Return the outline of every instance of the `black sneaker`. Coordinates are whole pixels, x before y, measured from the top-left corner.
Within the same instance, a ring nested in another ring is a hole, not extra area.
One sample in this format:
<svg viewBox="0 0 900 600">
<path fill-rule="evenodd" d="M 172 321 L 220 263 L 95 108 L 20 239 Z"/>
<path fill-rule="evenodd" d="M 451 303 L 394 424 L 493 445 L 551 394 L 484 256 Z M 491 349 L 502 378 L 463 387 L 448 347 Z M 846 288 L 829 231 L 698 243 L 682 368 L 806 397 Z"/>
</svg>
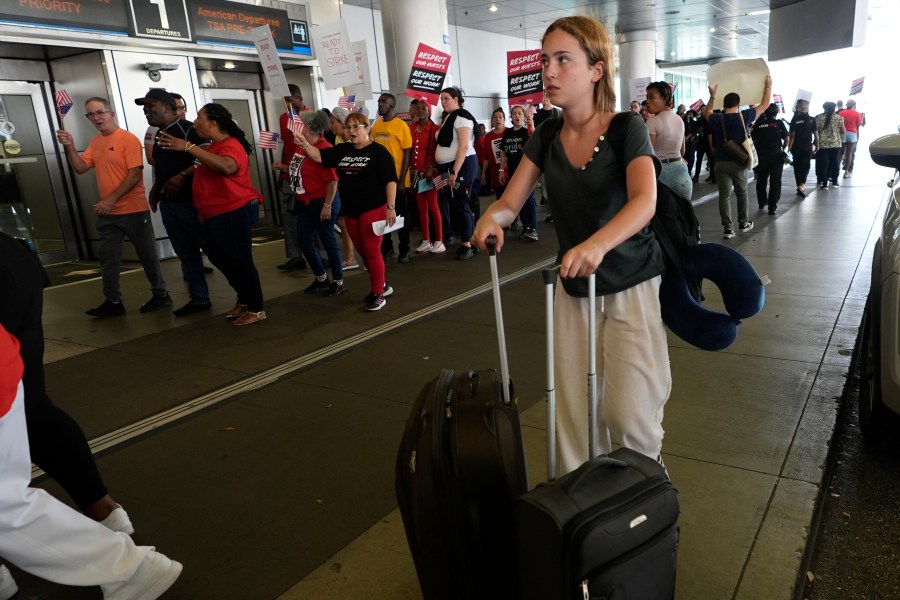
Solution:
<svg viewBox="0 0 900 600">
<path fill-rule="evenodd" d="M 167 293 L 164 295 L 159 295 L 155 294 L 143 305 L 139 309 L 141 313 L 147 313 L 159 310 L 171 306 L 173 302 L 169 294 Z"/>
<path fill-rule="evenodd" d="M 735 233 L 733 229 L 729 228 L 725 228 L 724 230 L 723 237 L 726 239 L 730 239 L 734 237 Z"/>
<path fill-rule="evenodd" d="M 283 271 L 290 271 L 301 270 L 306 269 L 307 265 L 305 260 L 301 257 L 294 257 L 287 260 L 284 264 L 277 265 L 276 269 Z"/>
<path fill-rule="evenodd" d="M 383 257 L 383 259 L 387 261 L 393 259 L 397 256 L 396 255 L 393 249 L 391 248 L 382 253 Z"/>
<path fill-rule="evenodd" d="M 331 283 L 327 277 L 326 279 L 322 280 L 314 279 L 312 283 L 305 288 L 305 294 L 313 294 L 326 291 L 330 291 Z"/>
<path fill-rule="evenodd" d="M 545 223 L 553 223 L 553 216 L 551 215 L 547 215 L 547 216 L 544 220 Z"/>
<path fill-rule="evenodd" d="M 365 310 L 371 312 L 378 311 L 386 305 L 386 301 L 383 295 L 374 296 L 374 294 L 371 299 L 367 300 Z"/>
<path fill-rule="evenodd" d="M 798 187 L 796 193 L 796 194 L 802 198 L 808 197 L 807 196 L 807 195 L 803 189 Z"/>
<path fill-rule="evenodd" d="M 394 290 L 389 284 L 385 283 L 381 296 L 387 297 L 393 294 Z M 368 303 L 372 301 L 377 295 L 371 292 L 363 298 L 363 303 Z"/>
<path fill-rule="evenodd" d="M 747 232 L 753 229 L 754 225 L 755 224 L 751 221 L 747 221 L 746 223 L 742 224 L 739 225 L 739 230 L 742 234 L 743 233 Z"/>
<path fill-rule="evenodd" d="M 179 317 L 185 316 L 212 309 L 212 303 L 200 303 L 196 302 L 192 299 L 186 304 L 180 308 L 173 311 L 174 316 Z"/>
<path fill-rule="evenodd" d="M 326 295 L 329 297 L 333 297 L 342 295 L 348 291 L 344 284 L 333 281 L 330 286 Z"/>
<path fill-rule="evenodd" d="M 100 318 L 123 315 L 125 314 L 125 308 L 123 302 L 114 303 L 106 299 L 102 304 L 94 308 L 85 311 L 86 315 Z"/>
<path fill-rule="evenodd" d="M 397 263 L 403 264 L 405 263 L 409 263 L 410 261 L 410 252 L 408 251 L 405 251 L 401 252 L 397 259 Z"/>
<path fill-rule="evenodd" d="M 457 260 L 468 260 L 472 258 L 475 253 L 474 249 L 470 246 L 469 247 L 465 246 L 461 246 L 461 248 L 457 256 Z"/>
</svg>

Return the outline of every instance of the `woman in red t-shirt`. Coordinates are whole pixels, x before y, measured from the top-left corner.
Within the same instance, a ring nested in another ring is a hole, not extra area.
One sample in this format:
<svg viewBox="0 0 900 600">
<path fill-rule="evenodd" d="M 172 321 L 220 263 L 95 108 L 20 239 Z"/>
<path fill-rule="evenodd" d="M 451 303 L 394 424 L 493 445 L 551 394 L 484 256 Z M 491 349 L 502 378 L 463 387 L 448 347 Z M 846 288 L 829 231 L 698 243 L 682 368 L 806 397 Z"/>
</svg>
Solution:
<svg viewBox="0 0 900 600">
<path fill-rule="evenodd" d="M 260 279 L 252 257 L 251 225 L 258 220 L 260 193 L 251 185 L 248 156 L 252 147 L 226 107 L 211 102 L 199 110 L 194 126 L 201 137 L 212 140 L 211 144 L 204 148 L 163 133 L 161 143 L 164 148 L 187 152 L 200 162 L 193 179 L 193 202 L 203 223 L 206 245 L 205 249 L 212 263 L 223 272 L 237 294 L 236 306 L 224 315 L 239 326 L 255 323 L 266 318 Z"/>
<path fill-rule="evenodd" d="M 851 175 L 853 170 L 855 153 L 858 140 L 859 128 L 865 124 L 865 120 L 864 115 L 856 110 L 856 101 L 851 99 L 847 103 L 847 107 L 838 113 L 844 120 L 845 133 L 842 134 L 842 142 L 841 155 L 843 162 L 844 172 L 843 177 L 848 179 Z"/>
<path fill-rule="evenodd" d="M 300 117 L 304 125 L 302 132 L 293 134 L 297 148 L 289 164 L 277 162 L 272 165 L 275 170 L 288 173 L 288 182 L 294 193 L 294 204 L 290 209 L 297 218 L 297 239 L 306 260 L 312 268 L 315 279 L 305 290 L 308 295 L 326 291 L 329 297 L 341 295 L 347 291 L 344 286 L 342 270 L 343 258 L 336 239 L 333 225 L 334 217 L 340 212 L 340 200 L 336 193 L 338 178 L 335 169 L 326 169 L 320 163 L 308 159 L 306 152 L 301 149 L 302 139 L 320 150 L 333 147 L 324 137 L 325 132 L 331 130 L 330 117 L 321 111 L 303 113 Z M 327 254 L 334 281 L 329 280 L 319 252 L 314 245 L 317 234 Z"/>
</svg>

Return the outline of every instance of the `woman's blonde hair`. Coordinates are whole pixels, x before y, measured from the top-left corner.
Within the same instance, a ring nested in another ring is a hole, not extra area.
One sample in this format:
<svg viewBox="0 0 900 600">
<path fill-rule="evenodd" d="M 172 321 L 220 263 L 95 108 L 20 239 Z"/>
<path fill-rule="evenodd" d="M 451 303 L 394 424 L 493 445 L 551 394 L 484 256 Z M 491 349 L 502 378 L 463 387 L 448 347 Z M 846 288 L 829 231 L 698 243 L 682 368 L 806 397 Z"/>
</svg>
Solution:
<svg viewBox="0 0 900 600">
<path fill-rule="evenodd" d="M 550 33 L 556 30 L 562 30 L 575 38 L 586 53 L 589 65 L 603 64 L 603 73 L 599 81 L 595 83 L 594 94 L 595 105 L 598 112 L 603 113 L 615 111 L 616 97 L 614 85 L 614 47 L 613 42 L 604 26 L 598 21 L 592 18 L 577 16 L 560 18 L 555 21 L 547 28 L 541 41 L 542 45 Z"/>
</svg>

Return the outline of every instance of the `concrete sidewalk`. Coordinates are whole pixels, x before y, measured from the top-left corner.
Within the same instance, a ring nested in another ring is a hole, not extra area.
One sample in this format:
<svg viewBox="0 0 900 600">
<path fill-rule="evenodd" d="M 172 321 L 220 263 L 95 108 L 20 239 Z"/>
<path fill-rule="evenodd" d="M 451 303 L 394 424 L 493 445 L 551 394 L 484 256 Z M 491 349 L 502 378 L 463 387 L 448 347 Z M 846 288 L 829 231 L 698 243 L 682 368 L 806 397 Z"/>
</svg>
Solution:
<svg viewBox="0 0 900 600">
<path fill-rule="evenodd" d="M 665 418 L 664 460 L 681 495 L 682 508 L 677 597 L 685 600 L 730 598 L 786 600 L 792 597 L 820 487 L 837 412 L 867 291 L 871 251 L 868 238 L 881 213 L 877 171 L 860 171 L 840 189 L 815 192 L 801 202 L 794 198 L 790 170 L 785 173 L 785 201 L 775 218 L 757 210 L 751 181 L 751 214 L 757 228 L 732 240 L 762 275 L 769 278 L 765 310 L 741 325 L 737 342 L 723 352 L 702 352 L 669 335 L 674 387 Z M 396 509 L 282 596 L 282 600 L 309 599 L 413 600 L 421 597 L 399 514 Z M 522 414 L 531 483 L 545 479 L 545 404 L 540 401 Z M 697 208 L 705 241 L 721 242 L 716 200 Z M 516 284 L 504 290 L 504 303 L 534 302 Z M 722 309 L 718 290 L 708 284 L 704 290 L 709 308 Z"/>
</svg>

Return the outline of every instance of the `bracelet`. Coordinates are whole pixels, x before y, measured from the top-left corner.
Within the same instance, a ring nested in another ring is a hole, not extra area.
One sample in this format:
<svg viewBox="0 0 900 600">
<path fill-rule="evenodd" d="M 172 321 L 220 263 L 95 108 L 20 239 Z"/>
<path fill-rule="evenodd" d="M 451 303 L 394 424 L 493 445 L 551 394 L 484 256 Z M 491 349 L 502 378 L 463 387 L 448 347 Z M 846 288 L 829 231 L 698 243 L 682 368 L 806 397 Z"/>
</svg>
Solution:
<svg viewBox="0 0 900 600">
<path fill-rule="evenodd" d="M 191 148 L 196 146 L 197 145 L 190 142 L 186 142 L 186 143 L 185 147 L 183 151 L 186 152 L 188 152 Z"/>
<path fill-rule="evenodd" d="M 323 208 L 329 208 L 329 209 L 331 208 L 332 204 L 323 204 Z"/>
<path fill-rule="evenodd" d="M 387 205 L 387 210 L 395 210 L 395 206 L 393 205 Z"/>
<path fill-rule="evenodd" d="M 715 96 L 714 95 L 710 95 L 710 99 L 715 99 Z"/>
</svg>

